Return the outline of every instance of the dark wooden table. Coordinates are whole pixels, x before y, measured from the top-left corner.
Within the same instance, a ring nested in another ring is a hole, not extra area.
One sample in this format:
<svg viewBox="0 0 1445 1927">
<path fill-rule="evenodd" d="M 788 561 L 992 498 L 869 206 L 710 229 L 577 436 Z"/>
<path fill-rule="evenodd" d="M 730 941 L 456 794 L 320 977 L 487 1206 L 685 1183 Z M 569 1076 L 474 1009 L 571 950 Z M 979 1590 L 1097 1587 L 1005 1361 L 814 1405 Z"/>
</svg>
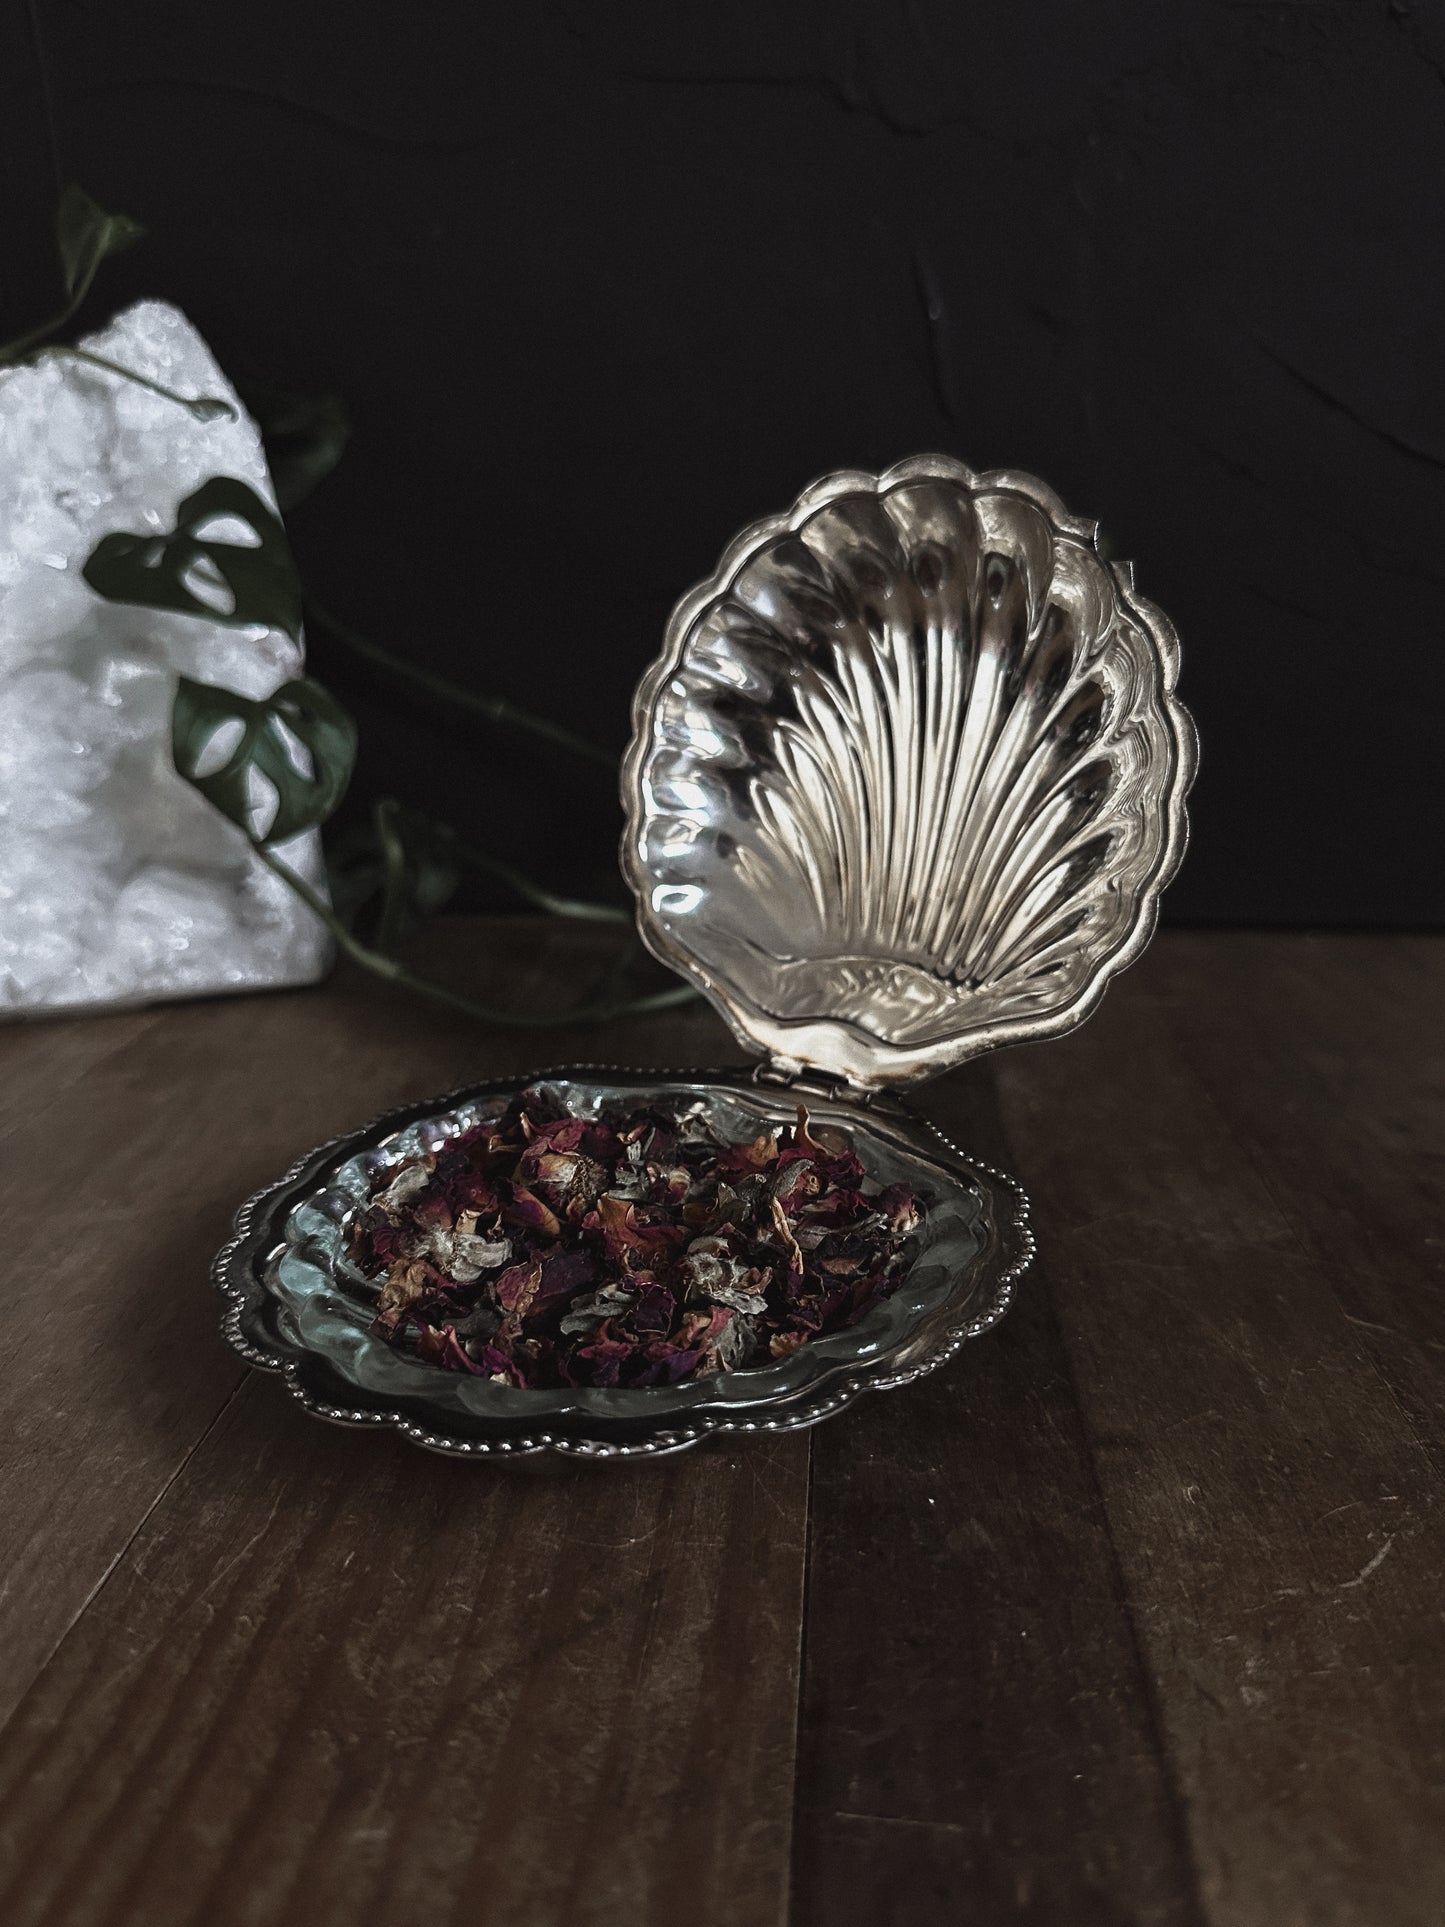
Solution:
<svg viewBox="0 0 1445 1927">
<path fill-rule="evenodd" d="M 303 1148 L 387 1105 L 477 1076 L 591 1055 L 672 1065 L 738 1055 L 703 1011 L 599 1033 L 475 1032 L 347 974 L 322 990 L 8 1029 L 0 1035 L 7 1311 L 0 1567 L 0 1921 L 7 1927 L 407 1927 L 1018 1922 L 1437 1927 L 1445 1917 L 1445 1307 L 1440 1177 L 1445 942 L 1424 938 L 1166 935 L 1073 1038 L 1001 1055 L 928 1089 L 923 1104 L 960 1140 L 1017 1172 L 1034 1195 L 1042 1258 L 1006 1324 L 928 1381 L 860 1404 L 811 1434 L 701 1449 L 664 1463 L 507 1469 L 435 1459 L 392 1438 L 320 1425 L 222 1347 L 205 1268 L 238 1200 Z M 481 995 L 560 1004 L 597 968 L 600 941 L 579 928 L 521 920 L 449 926 L 431 960 Z"/>
</svg>

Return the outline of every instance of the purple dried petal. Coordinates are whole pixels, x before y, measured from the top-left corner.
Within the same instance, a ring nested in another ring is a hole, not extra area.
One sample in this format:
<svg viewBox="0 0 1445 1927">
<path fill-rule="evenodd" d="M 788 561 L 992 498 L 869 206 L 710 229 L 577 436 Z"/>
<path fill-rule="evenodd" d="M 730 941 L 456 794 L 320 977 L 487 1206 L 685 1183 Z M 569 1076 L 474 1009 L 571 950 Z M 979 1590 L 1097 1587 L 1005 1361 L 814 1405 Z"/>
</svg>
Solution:
<svg viewBox="0 0 1445 1927">
<path fill-rule="evenodd" d="M 636 1381 L 641 1384 L 675 1383 L 695 1370 L 703 1355 L 701 1348 L 685 1348 L 666 1343 L 660 1346 L 647 1347 L 648 1366 Z"/>
<path fill-rule="evenodd" d="M 591 1382 L 598 1386 L 617 1386 L 623 1364 L 633 1357 L 635 1347 L 629 1343 L 603 1335 L 588 1345 L 578 1347 L 575 1356 L 589 1361 L 591 1368 Z"/>
<path fill-rule="evenodd" d="M 594 1286 L 596 1281 L 596 1265 L 592 1254 L 585 1246 L 570 1250 L 559 1251 L 543 1259 L 541 1282 L 532 1309 L 537 1313 Z"/>
<path fill-rule="evenodd" d="M 872 1202 L 874 1210 L 883 1216 L 896 1234 L 906 1234 L 915 1229 L 922 1217 L 922 1207 L 911 1186 L 902 1181 L 884 1188 Z"/>
<path fill-rule="evenodd" d="M 588 1128 L 586 1120 L 569 1116 L 547 1125 L 538 1131 L 534 1144 L 558 1153 L 579 1151 Z"/>
<path fill-rule="evenodd" d="M 509 1354 L 493 1345 L 483 1344 L 476 1348 L 473 1362 L 475 1370 L 481 1375 L 515 1385 L 521 1385 L 525 1382 Z"/>
<path fill-rule="evenodd" d="M 631 1325 L 640 1334 L 665 1334 L 671 1330 L 677 1314 L 677 1302 L 672 1292 L 660 1284 L 652 1284 L 641 1292 L 631 1315 Z"/>
<path fill-rule="evenodd" d="M 804 1109 L 794 1125 L 730 1146 L 696 1113 L 676 1122 L 648 1106 L 591 1120 L 570 1116 L 555 1087 L 532 1087 L 441 1148 L 428 1178 L 423 1159 L 390 1210 L 373 1201 L 350 1228 L 348 1249 L 357 1263 L 385 1274 L 375 1328 L 380 1335 L 439 1365 L 520 1385 L 657 1384 L 743 1367 L 759 1349 L 769 1358 L 785 1356 L 812 1335 L 855 1321 L 894 1289 L 923 1206 L 905 1184 L 870 1195 L 857 1157 L 834 1129 L 814 1131 Z"/>
</svg>

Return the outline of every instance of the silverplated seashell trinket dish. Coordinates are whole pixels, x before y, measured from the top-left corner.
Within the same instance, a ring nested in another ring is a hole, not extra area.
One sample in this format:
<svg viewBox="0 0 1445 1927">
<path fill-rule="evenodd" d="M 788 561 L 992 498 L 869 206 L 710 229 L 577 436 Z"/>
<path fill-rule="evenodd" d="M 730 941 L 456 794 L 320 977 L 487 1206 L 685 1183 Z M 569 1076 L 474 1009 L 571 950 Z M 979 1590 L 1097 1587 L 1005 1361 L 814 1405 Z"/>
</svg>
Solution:
<svg viewBox="0 0 1445 1927">
<path fill-rule="evenodd" d="M 898 1091 L 1000 1045 L 1058 1035 L 1080 1022 L 1151 937 L 1160 894 L 1182 859 L 1196 750 L 1192 722 L 1174 694 L 1180 654 L 1169 620 L 1135 592 L 1131 568 L 1100 557 L 1094 525 L 1070 515 L 1046 485 L 1013 470 L 976 475 L 949 457 L 907 460 L 883 474 L 834 472 L 731 543 L 714 574 L 682 599 L 634 698 L 632 739 L 622 768 L 623 864 L 648 948 L 702 990 L 759 1060 L 752 1069 L 675 1073 L 583 1065 L 478 1086 L 392 1112 L 308 1154 L 244 1206 L 214 1268 L 229 1340 L 252 1365 L 278 1372 L 312 1413 L 349 1424 L 390 1426 L 434 1450 L 497 1459 L 553 1452 L 601 1458 L 677 1451 L 712 1433 L 794 1429 L 836 1412 L 865 1390 L 897 1387 L 935 1368 L 1001 1316 L 1032 1253 L 1025 1196 L 1014 1180 L 965 1154 L 903 1102 Z M 347 1259 L 346 1231 L 386 1173 L 495 1114 L 516 1090 L 547 1083 L 576 1117 L 652 1103 L 736 1141 L 790 1123 L 801 1100 L 817 1125 L 844 1133 L 875 1184 L 905 1183 L 931 1201 L 900 1284 L 855 1324 L 758 1363 L 661 1386 L 530 1389 L 439 1368 L 374 1336 L 375 1294 Z"/>
</svg>

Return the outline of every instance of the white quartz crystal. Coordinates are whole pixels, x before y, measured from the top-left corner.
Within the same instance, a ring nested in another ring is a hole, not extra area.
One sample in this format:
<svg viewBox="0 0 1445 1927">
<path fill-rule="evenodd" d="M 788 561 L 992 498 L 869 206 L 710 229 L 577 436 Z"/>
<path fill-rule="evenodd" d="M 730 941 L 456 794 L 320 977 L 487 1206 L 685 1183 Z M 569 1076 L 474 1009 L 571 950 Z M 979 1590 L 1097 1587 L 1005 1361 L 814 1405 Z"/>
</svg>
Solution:
<svg viewBox="0 0 1445 1927">
<path fill-rule="evenodd" d="M 0 1016 L 309 982 L 329 964 L 330 944 L 320 924 L 254 856 L 240 832 L 176 776 L 169 757 L 169 716 L 177 671 L 258 698 L 301 672 L 302 653 L 286 634 L 106 603 L 83 582 L 81 566 L 104 533 L 172 530 L 178 502 L 215 474 L 241 477 L 274 502 L 261 441 L 200 336 L 176 308 L 149 300 L 128 309 L 82 345 L 186 395 L 224 397 L 237 407 L 237 418 L 198 423 L 185 408 L 89 364 L 63 357 L 0 371 Z M 324 888 L 319 839 L 311 832 L 277 852 L 315 886 Z"/>
</svg>

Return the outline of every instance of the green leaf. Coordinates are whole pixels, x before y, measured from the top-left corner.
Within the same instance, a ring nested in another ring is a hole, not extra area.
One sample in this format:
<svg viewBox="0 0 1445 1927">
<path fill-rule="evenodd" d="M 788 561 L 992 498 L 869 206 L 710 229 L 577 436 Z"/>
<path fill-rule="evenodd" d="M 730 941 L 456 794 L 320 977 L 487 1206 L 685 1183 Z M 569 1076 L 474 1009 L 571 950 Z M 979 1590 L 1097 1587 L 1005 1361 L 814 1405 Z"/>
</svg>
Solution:
<svg viewBox="0 0 1445 1927">
<path fill-rule="evenodd" d="M 301 592 L 282 523 L 247 483 L 234 477 L 214 477 L 177 507 L 177 526 L 170 535 L 111 533 L 100 540 L 83 567 L 84 580 L 100 595 L 115 602 L 189 614 L 235 626 L 259 625 L 282 630 L 299 640 L 301 624 Z M 255 536 L 254 546 L 200 536 L 195 532 L 221 516 L 238 518 Z M 223 596 L 224 607 L 196 591 L 196 582 Z"/>
<path fill-rule="evenodd" d="M 323 686 L 307 678 L 285 684 L 268 698 L 258 701 L 220 687 L 180 676 L 172 713 L 172 753 L 176 772 L 261 847 L 283 842 L 330 819 L 346 791 L 355 761 L 357 736 L 352 720 Z M 252 826 L 256 805 L 254 776 L 259 776 L 275 796 L 275 809 L 263 831 Z M 219 731 L 235 732 L 236 740 L 217 767 L 204 769 Z M 293 749 L 297 743 L 306 753 L 310 771 L 299 767 Z"/>
<path fill-rule="evenodd" d="M 145 229 L 127 215 L 111 213 L 99 206 L 82 188 L 72 183 L 63 190 L 57 209 L 57 241 L 67 296 L 77 304 L 88 288 L 102 260 L 130 246 L 143 237 Z"/>
<path fill-rule="evenodd" d="M 285 513 L 309 496 L 338 463 L 349 439 L 350 422 L 341 399 L 333 395 L 308 396 L 289 393 L 265 385 L 253 384 L 240 388 L 242 400 L 260 428 L 278 504 Z"/>
</svg>

